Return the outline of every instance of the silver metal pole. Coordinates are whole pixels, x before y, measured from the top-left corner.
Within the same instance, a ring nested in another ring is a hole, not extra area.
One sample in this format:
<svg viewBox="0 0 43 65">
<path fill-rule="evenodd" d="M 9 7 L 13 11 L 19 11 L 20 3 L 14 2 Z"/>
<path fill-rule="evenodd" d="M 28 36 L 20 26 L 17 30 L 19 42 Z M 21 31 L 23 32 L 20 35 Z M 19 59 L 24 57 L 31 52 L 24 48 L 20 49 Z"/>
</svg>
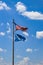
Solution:
<svg viewBox="0 0 43 65">
<path fill-rule="evenodd" d="M 14 65 L 14 18 L 13 20 L 13 26 L 12 37 L 12 65 Z"/>
</svg>

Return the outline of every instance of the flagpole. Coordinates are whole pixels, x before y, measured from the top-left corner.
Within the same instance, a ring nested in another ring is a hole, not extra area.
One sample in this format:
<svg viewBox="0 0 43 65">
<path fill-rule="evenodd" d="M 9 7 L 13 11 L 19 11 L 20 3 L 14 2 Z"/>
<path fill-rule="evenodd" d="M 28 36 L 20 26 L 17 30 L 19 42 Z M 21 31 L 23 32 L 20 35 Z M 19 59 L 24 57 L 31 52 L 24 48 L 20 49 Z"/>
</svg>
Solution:
<svg viewBox="0 0 43 65">
<path fill-rule="evenodd" d="M 13 20 L 13 26 L 12 30 L 13 28 L 12 33 L 12 65 L 14 65 L 14 18 Z"/>
</svg>

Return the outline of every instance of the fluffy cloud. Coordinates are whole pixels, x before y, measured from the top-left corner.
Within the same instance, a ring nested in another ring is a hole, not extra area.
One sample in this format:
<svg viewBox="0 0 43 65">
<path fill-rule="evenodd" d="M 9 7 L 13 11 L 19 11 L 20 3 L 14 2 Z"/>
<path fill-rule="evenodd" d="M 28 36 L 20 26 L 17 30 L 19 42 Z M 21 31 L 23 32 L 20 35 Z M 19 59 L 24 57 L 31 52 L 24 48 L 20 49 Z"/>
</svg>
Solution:
<svg viewBox="0 0 43 65">
<path fill-rule="evenodd" d="M 5 32 L 0 32 L 0 36 L 5 36 Z"/>
<path fill-rule="evenodd" d="M 25 58 L 22 59 L 22 60 L 15 64 L 13 65 L 43 65 L 43 62 L 35 63 L 30 62 L 28 57 L 27 59 Z M 12 63 L 8 63 L 4 61 L 4 59 L 0 61 L 0 65 L 12 65 Z"/>
<path fill-rule="evenodd" d="M 7 21 L 7 33 L 9 34 L 11 31 L 10 25 Z"/>
<path fill-rule="evenodd" d="M 35 51 L 35 52 L 40 50 L 38 49 L 34 49 L 28 48 L 27 47 L 26 52 L 31 52 Z"/>
<path fill-rule="evenodd" d="M 8 27 L 7 33 L 10 33 L 11 31 L 10 27 Z"/>
<path fill-rule="evenodd" d="M 35 11 L 27 11 L 26 6 L 21 2 L 17 2 L 16 7 L 16 9 L 19 13 L 20 11 L 20 14 L 29 18 L 35 20 L 43 20 L 43 14 L 39 12 Z"/>
<path fill-rule="evenodd" d="M 21 61 L 14 65 L 28 65 L 28 63 L 30 59 L 28 57 L 24 57 Z"/>
<path fill-rule="evenodd" d="M 28 36 L 30 35 L 26 32 L 23 32 L 24 35 Z"/>
<path fill-rule="evenodd" d="M 40 39 L 43 38 L 43 31 L 37 31 L 36 34 L 36 38 Z"/>
<path fill-rule="evenodd" d="M 0 1 L 0 10 L 6 9 L 4 10 L 9 10 L 12 9 L 8 6 L 7 5 L 5 2 Z"/>
<path fill-rule="evenodd" d="M 28 57 L 24 57 L 24 58 L 15 64 L 13 65 L 43 65 L 43 62 L 40 61 L 39 63 L 35 63 L 31 62 L 29 58 Z"/>
<path fill-rule="evenodd" d="M 34 51 L 30 48 L 27 48 L 26 51 L 27 52 L 31 52 Z"/>
<path fill-rule="evenodd" d="M 6 52 L 8 50 L 0 48 L 0 52 Z"/>
<path fill-rule="evenodd" d="M 16 6 L 16 10 L 20 12 L 22 12 L 26 11 L 26 8 L 23 3 L 19 2 L 17 2 Z"/>
<path fill-rule="evenodd" d="M 43 14 L 36 11 L 30 11 L 32 12 L 26 11 L 22 13 L 22 15 L 34 20 L 43 20 Z"/>
<path fill-rule="evenodd" d="M 7 32 L 8 35 L 11 31 L 10 25 L 11 24 L 7 22 L 6 31 L 4 32 L 1 31 L 0 34 L 0 36 L 5 36 Z M 1 23 L 1 27 L 3 27 L 4 23 Z"/>
<path fill-rule="evenodd" d="M 4 33 L 3 31 L 0 32 L 0 36 L 4 37 L 4 36 L 8 35 L 9 38 L 12 39 L 11 35 L 10 37 L 11 30 L 10 23 L 8 21 L 6 24 L 2 23 L 0 25 L 2 29 L 5 24 L 6 26 Z"/>
</svg>

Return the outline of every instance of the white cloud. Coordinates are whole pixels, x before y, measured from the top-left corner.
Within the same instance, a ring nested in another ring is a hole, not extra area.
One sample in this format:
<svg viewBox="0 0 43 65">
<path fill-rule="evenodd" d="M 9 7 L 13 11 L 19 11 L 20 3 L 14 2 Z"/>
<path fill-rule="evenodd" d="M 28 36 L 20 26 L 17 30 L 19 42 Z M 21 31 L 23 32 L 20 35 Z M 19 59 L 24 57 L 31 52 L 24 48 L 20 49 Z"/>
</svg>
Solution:
<svg viewBox="0 0 43 65">
<path fill-rule="evenodd" d="M 35 11 L 27 11 L 26 6 L 21 2 L 17 2 L 16 6 L 16 10 L 19 12 L 20 12 L 21 15 L 25 16 L 30 19 L 35 20 L 43 20 L 43 14 L 39 12 Z"/>
<path fill-rule="evenodd" d="M 35 49 L 27 48 L 26 51 L 27 52 L 39 51 L 39 49 Z"/>
<path fill-rule="evenodd" d="M 30 35 L 26 32 L 23 32 L 24 35 L 28 36 Z"/>
<path fill-rule="evenodd" d="M 43 38 L 43 31 L 37 31 L 36 34 L 36 38 L 40 39 Z"/>
<path fill-rule="evenodd" d="M 0 52 L 6 52 L 8 50 L 0 48 Z"/>
<path fill-rule="evenodd" d="M 0 1 L 0 10 L 6 9 L 4 10 L 9 10 L 12 9 L 8 6 L 7 5 L 5 2 Z"/>
<path fill-rule="evenodd" d="M 22 59 L 21 61 L 20 61 L 16 64 L 13 65 L 43 65 L 43 62 L 40 61 L 39 63 L 35 63 L 31 62 L 27 59 L 27 60 Z"/>
<path fill-rule="evenodd" d="M 43 14 L 36 11 L 30 11 L 32 12 L 26 11 L 22 13 L 22 15 L 34 20 L 43 20 Z"/>
<path fill-rule="evenodd" d="M 10 33 L 11 31 L 10 26 L 7 31 L 7 33 Z"/>
<path fill-rule="evenodd" d="M 23 60 L 25 61 L 29 61 L 31 59 L 28 57 L 24 57 Z"/>
<path fill-rule="evenodd" d="M 1 36 L 5 36 L 7 32 L 8 35 L 11 31 L 10 25 L 7 21 L 6 30 L 7 31 L 3 32 L 1 30 L 0 35 Z M 1 26 L 5 25 L 3 24 L 5 23 L 1 23 Z"/>
<path fill-rule="evenodd" d="M 43 65 L 43 62 L 42 61 L 36 62 L 38 63 L 33 63 L 29 57 L 24 57 L 23 59 L 18 62 L 15 62 L 17 63 L 13 65 Z"/>
<path fill-rule="evenodd" d="M 28 65 L 28 63 L 30 59 L 28 57 L 24 57 L 21 61 L 14 65 Z"/>
<path fill-rule="evenodd" d="M 16 6 L 16 10 L 20 12 L 22 12 L 26 11 L 26 8 L 23 3 L 19 2 L 17 2 Z"/>
<path fill-rule="evenodd" d="M 10 25 L 7 21 L 7 29 L 8 29 L 7 31 L 8 35 L 11 31 Z"/>
<path fill-rule="evenodd" d="M 0 36 L 5 36 L 5 32 L 0 32 Z"/>
<path fill-rule="evenodd" d="M 27 48 L 26 51 L 27 52 L 31 52 L 34 51 L 30 48 Z"/>
</svg>

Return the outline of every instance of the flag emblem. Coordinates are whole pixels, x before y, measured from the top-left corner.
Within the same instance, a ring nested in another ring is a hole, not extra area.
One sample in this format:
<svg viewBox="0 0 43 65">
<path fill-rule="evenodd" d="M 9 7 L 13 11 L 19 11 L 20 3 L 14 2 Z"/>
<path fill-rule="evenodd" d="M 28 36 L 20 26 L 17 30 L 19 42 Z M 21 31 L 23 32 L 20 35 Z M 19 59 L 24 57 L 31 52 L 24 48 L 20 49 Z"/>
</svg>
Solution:
<svg viewBox="0 0 43 65">
<path fill-rule="evenodd" d="M 25 41 L 27 39 L 25 37 L 19 34 L 15 34 L 15 41 Z"/>
<path fill-rule="evenodd" d="M 17 30 L 25 31 L 29 28 L 21 26 L 18 25 L 14 22 L 16 30 Z"/>
</svg>

